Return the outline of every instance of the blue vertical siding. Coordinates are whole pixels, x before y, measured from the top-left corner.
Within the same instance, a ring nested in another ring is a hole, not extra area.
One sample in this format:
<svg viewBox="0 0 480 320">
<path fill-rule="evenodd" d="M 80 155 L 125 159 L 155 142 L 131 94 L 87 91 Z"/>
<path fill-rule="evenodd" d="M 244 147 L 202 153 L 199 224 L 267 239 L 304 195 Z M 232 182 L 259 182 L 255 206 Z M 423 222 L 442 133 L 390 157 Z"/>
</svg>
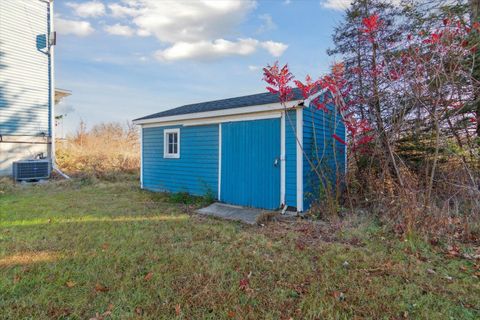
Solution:
<svg viewBox="0 0 480 320">
<path fill-rule="evenodd" d="M 221 200 L 231 204 L 272 210 L 279 208 L 281 203 L 280 194 L 280 118 L 271 119 L 222 123 L 222 151 Z"/>
<path fill-rule="evenodd" d="M 287 206 L 297 207 L 296 198 L 296 143 L 297 145 L 296 136 L 296 111 L 292 110 L 287 112 L 285 123 L 285 146 L 286 176 L 285 201 Z"/>
<path fill-rule="evenodd" d="M 143 128 L 143 184 L 145 189 L 153 191 L 186 192 L 196 195 L 204 195 L 211 192 L 216 197 L 218 193 L 218 159 L 219 149 L 218 124 L 214 125 L 196 126 L 187 127 L 177 126 L 147 128 Z M 164 129 L 170 129 L 173 128 L 180 128 L 180 159 L 164 158 Z"/>
<path fill-rule="evenodd" d="M 340 116 L 335 110 L 334 105 L 328 105 L 328 113 L 314 108 L 305 108 L 303 111 L 303 138 L 305 154 L 309 157 L 314 166 L 324 177 L 326 182 L 334 186 L 337 182 L 337 178 L 342 178 L 345 171 L 345 157 L 346 147 L 333 138 L 334 132 L 345 141 L 345 128 Z M 308 209 L 313 201 L 318 198 L 321 192 L 319 179 L 312 165 L 304 154 L 304 162 L 303 166 L 304 176 L 304 210 Z"/>
</svg>

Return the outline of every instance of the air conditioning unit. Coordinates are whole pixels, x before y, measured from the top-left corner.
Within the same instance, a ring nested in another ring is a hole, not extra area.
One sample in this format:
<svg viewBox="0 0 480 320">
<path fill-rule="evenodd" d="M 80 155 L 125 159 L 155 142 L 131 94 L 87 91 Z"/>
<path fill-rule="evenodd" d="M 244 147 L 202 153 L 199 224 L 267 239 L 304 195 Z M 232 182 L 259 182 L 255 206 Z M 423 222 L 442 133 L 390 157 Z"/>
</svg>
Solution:
<svg viewBox="0 0 480 320">
<path fill-rule="evenodd" d="M 48 179 L 51 173 L 51 169 L 50 160 L 46 159 L 45 160 L 31 160 L 19 161 L 13 162 L 13 179 L 16 181 L 28 181 L 35 180 Z"/>
</svg>

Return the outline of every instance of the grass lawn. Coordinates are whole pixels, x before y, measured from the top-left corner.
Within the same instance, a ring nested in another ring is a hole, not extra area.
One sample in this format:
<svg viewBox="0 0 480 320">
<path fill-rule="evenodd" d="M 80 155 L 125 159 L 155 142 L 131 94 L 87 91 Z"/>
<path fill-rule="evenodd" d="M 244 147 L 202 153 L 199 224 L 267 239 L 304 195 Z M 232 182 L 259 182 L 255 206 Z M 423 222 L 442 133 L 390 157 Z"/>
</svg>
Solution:
<svg viewBox="0 0 480 320">
<path fill-rule="evenodd" d="M 273 222 L 264 227 L 255 227 L 191 215 L 192 207 L 176 203 L 166 196 L 139 190 L 136 182 L 83 184 L 79 182 L 55 182 L 39 186 L 0 186 L 0 318 L 5 319 L 91 319 L 130 319 L 141 318 L 164 319 L 386 319 L 480 319 L 480 297 L 479 262 L 446 256 L 442 246 L 432 247 L 419 240 L 401 241 L 390 236 L 379 226 L 369 220 L 356 217 L 334 224 L 315 224 L 303 222 Z"/>
</svg>

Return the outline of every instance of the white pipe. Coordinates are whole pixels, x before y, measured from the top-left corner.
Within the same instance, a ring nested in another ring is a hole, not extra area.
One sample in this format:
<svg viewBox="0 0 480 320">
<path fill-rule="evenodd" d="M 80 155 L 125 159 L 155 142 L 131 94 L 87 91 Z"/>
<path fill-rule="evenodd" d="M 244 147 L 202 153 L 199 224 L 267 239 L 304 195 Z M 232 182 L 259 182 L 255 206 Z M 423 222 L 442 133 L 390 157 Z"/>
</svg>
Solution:
<svg viewBox="0 0 480 320">
<path fill-rule="evenodd" d="M 65 179 L 69 180 L 71 179 L 68 175 L 64 173 L 55 165 L 53 165 L 53 170 L 63 177 Z"/>
<path fill-rule="evenodd" d="M 64 178 L 66 179 L 70 179 L 70 177 L 61 171 L 58 167 L 56 163 L 56 150 L 55 137 L 56 133 L 55 126 L 55 50 L 55 46 L 51 44 L 51 37 L 54 31 L 54 0 L 50 0 L 49 7 L 49 31 L 48 42 L 49 46 L 50 66 L 50 112 L 51 140 L 50 157 L 51 161 L 52 169 Z"/>
<path fill-rule="evenodd" d="M 53 0 L 50 0 L 49 7 L 49 28 L 48 43 L 50 63 L 50 117 L 50 132 L 51 140 L 50 157 L 53 167 L 55 163 L 55 68 L 54 64 L 55 60 L 55 54 L 54 47 L 51 43 L 51 38 L 54 28 L 53 13 L 54 15 L 53 4 Z"/>
</svg>

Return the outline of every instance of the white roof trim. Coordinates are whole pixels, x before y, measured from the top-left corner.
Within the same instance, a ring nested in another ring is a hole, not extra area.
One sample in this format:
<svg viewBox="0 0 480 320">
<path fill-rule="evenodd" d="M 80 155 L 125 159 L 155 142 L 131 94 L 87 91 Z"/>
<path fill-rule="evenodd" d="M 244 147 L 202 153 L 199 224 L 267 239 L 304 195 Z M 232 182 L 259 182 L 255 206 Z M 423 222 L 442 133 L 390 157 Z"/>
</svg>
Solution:
<svg viewBox="0 0 480 320">
<path fill-rule="evenodd" d="M 201 119 L 206 118 L 221 117 L 235 115 L 263 112 L 268 111 L 283 110 L 284 106 L 279 103 L 266 104 L 262 105 L 257 105 L 245 107 L 241 107 L 228 109 L 223 109 L 215 111 L 210 111 L 193 113 L 171 116 L 161 117 L 149 119 L 138 120 L 134 121 L 134 124 L 139 125 L 151 124 L 156 123 L 156 124 L 170 122 L 174 122 L 184 120 Z M 289 102 L 296 106 L 304 100 L 294 100 Z"/>
</svg>

